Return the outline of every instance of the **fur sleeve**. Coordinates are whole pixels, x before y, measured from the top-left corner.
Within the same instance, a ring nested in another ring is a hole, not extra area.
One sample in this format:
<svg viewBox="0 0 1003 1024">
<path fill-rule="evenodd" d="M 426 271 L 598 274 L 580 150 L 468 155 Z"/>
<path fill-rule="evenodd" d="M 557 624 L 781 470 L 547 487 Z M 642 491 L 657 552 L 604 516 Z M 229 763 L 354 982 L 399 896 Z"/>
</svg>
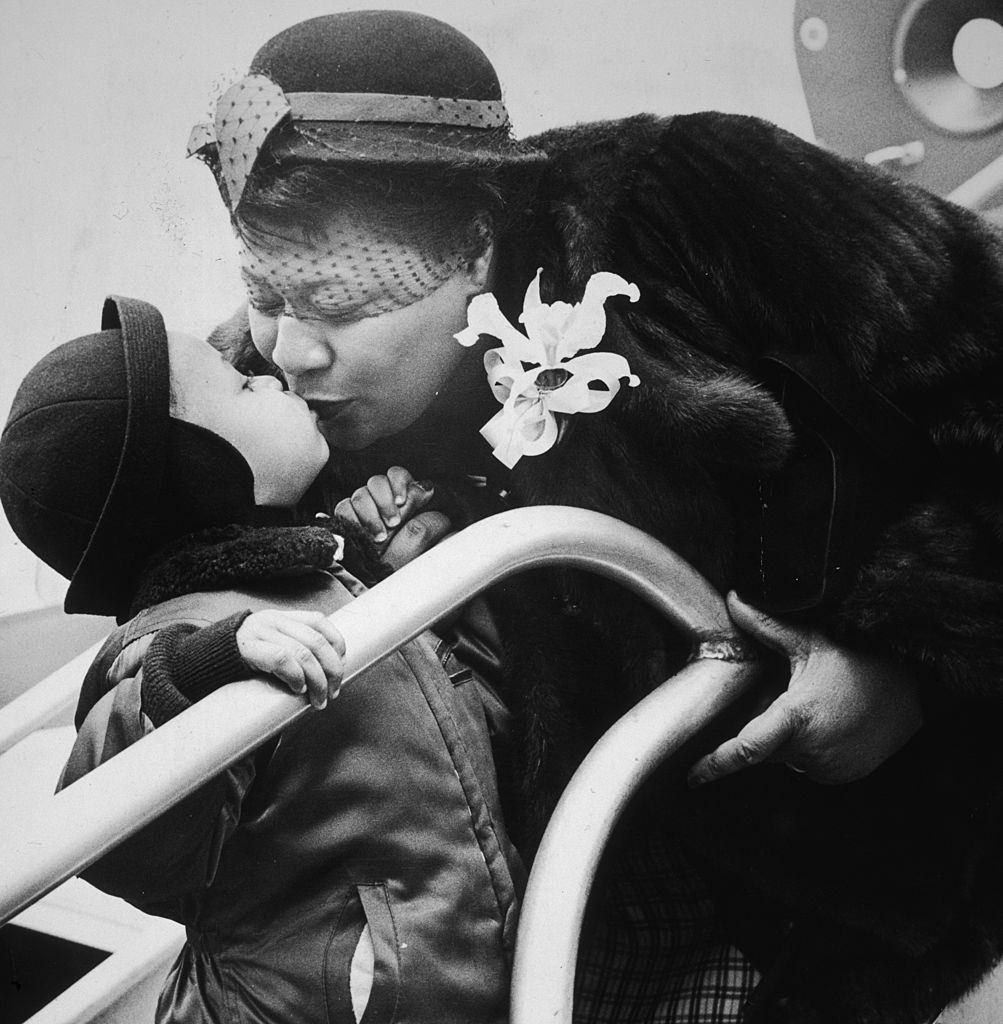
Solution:
<svg viewBox="0 0 1003 1024">
<path fill-rule="evenodd" d="M 756 360 L 766 352 L 825 353 L 898 404 L 931 436 L 934 450 L 922 478 L 904 493 L 896 516 L 862 555 L 862 567 L 847 598 L 818 624 L 848 641 L 893 653 L 918 667 L 924 679 L 947 692 L 1003 701 L 1003 508 L 999 495 L 1003 462 L 1003 253 L 999 236 L 976 215 L 864 165 L 847 161 L 755 118 L 707 113 L 662 120 L 644 116 L 622 122 L 555 131 L 537 140 L 552 150 L 552 166 L 545 186 L 568 277 L 555 285 L 573 297 L 594 270 L 611 269 L 640 286 L 641 302 L 620 312 L 637 361 L 653 360 L 672 381 L 671 408 L 658 412 L 640 388 L 622 401 L 621 416 L 647 422 L 677 465 L 683 450 L 721 480 L 747 473 L 759 453 L 759 471 L 783 454 L 781 422 L 769 427 L 768 398 L 756 386 Z M 729 415 L 722 418 L 719 398 L 722 380 L 745 382 L 748 393 L 728 387 Z M 715 437 L 686 426 L 701 417 L 719 424 Z"/>
</svg>

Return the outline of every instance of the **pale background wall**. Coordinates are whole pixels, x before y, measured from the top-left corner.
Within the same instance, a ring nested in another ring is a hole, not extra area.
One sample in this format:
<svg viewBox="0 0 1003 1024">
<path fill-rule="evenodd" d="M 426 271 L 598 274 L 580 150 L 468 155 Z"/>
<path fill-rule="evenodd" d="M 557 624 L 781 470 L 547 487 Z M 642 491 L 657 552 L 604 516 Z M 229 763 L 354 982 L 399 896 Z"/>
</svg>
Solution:
<svg viewBox="0 0 1003 1024">
<path fill-rule="evenodd" d="M 64 340 L 96 329 L 104 294 L 118 293 L 147 299 L 161 308 L 170 326 L 203 334 L 241 299 L 226 219 L 208 170 L 183 156 L 190 126 L 206 117 L 215 91 L 243 72 L 257 47 L 281 28 L 308 17 L 357 6 L 410 8 L 450 21 L 483 46 L 499 73 L 518 136 L 556 125 L 647 111 L 665 113 L 714 108 L 763 115 L 807 137 L 811 131 L 794 57 L 793 0 L 442 0 L 342 3 L 326 0 L 76 0 L 0 0 L 0 94 L 5 138 L 0 150 L 0 316 L 3 371 L 0 375 L 0 422 L 5 421 L 17 383 L 40 356 Z M 21 547 L 0 515 L 0 614 L 60 600 L 65 585 Z"/>
</svg>

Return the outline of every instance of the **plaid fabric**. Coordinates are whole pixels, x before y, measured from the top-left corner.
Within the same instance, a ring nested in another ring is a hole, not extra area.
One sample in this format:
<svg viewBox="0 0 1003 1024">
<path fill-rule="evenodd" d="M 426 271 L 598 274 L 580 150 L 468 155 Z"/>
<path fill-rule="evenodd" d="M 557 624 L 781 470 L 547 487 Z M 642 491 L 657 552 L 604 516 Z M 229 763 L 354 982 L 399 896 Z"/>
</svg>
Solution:
<svg viewBox="0 0 1003 1024">
<path fill-rule="evenodd" d="M 679 849 L 663 836 L 653 836 L 647 844 L 630 844 L 625 851 L 604 863 L 582 937 L 577 967 L 574 1022 L 581 1024 L 739 1024 L 743 1006 L 761 977 L 740 951 L 720 936 L 713 904 L 705 885 Z"/>
</svg>

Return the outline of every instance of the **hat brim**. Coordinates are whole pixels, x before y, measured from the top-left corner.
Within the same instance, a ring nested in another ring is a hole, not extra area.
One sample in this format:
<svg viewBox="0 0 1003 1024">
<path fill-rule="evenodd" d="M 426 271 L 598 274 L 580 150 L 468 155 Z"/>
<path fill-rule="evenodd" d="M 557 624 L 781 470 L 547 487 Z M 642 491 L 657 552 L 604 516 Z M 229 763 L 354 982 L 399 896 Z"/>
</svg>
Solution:
<svg viewBox="0 0 1003 1024">
<path fill-rule="evenodd" d="M 435 124 L 398 124 L 351 122 L 317 122 L 296 120 L 293 131 L 286 131 L 272 148 L 272 156 L 283 162 L 288 160 L 359 165 L 433 166 L 479 169 L 510 167 L 530 167 L 546 160 L 545 152 L 511 138 L 506 129 L 466 128 Z"/>
<path fill-rule="evenodd" d="M 86 549 L 72 577 L 64 599 L 65 612 L 121 615 L 131 602 L 133 585 L 141 567 L 135 556 L 147 547 L 147 523 L 132 513 L 138 508 L 155 508 L 161 493 L 169 419 L 169 364 L 166 329 L 159 310 L 144 301 L 113 295 L 106 300 L 102 320 L 102 330 L 119 329 L 124 354 L 128 395 L 126 431 L 115 477 Z"/>
</svg>

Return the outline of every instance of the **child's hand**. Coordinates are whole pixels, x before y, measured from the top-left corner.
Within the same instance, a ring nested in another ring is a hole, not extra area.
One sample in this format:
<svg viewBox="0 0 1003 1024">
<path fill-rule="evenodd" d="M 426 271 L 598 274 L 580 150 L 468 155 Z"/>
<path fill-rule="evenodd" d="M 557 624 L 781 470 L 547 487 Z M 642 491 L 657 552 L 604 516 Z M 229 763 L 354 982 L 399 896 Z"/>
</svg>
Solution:
<svg viewBox="0 0 1003 1024">
<path fill-rule="evenodd" d="M 370 477 L 366 485 L 357 489 L 350 498 L 343 499 L 336 505 L 335 514 L 342 518 L 357 522 L 377 544 L 384 544 L 388 542 L 393 532 L 425 506 L 432 498 L 434 489 L 427 483 L 415 481 L 410 473 L 402 467 L 393 466 L 385 474 Z"/>
<path fill-rule="evenodd" d="M 239 652 L 248 668 L 274 676 L 295 694 L 309 693 L 310 702 L 320 710 L 338 694 L 344 670 L 345 643 L 340 633 L 321 612 L 284 610 L 257 611 L 248 616 L 237 630 L 236 637 Z"/>
</svg>

